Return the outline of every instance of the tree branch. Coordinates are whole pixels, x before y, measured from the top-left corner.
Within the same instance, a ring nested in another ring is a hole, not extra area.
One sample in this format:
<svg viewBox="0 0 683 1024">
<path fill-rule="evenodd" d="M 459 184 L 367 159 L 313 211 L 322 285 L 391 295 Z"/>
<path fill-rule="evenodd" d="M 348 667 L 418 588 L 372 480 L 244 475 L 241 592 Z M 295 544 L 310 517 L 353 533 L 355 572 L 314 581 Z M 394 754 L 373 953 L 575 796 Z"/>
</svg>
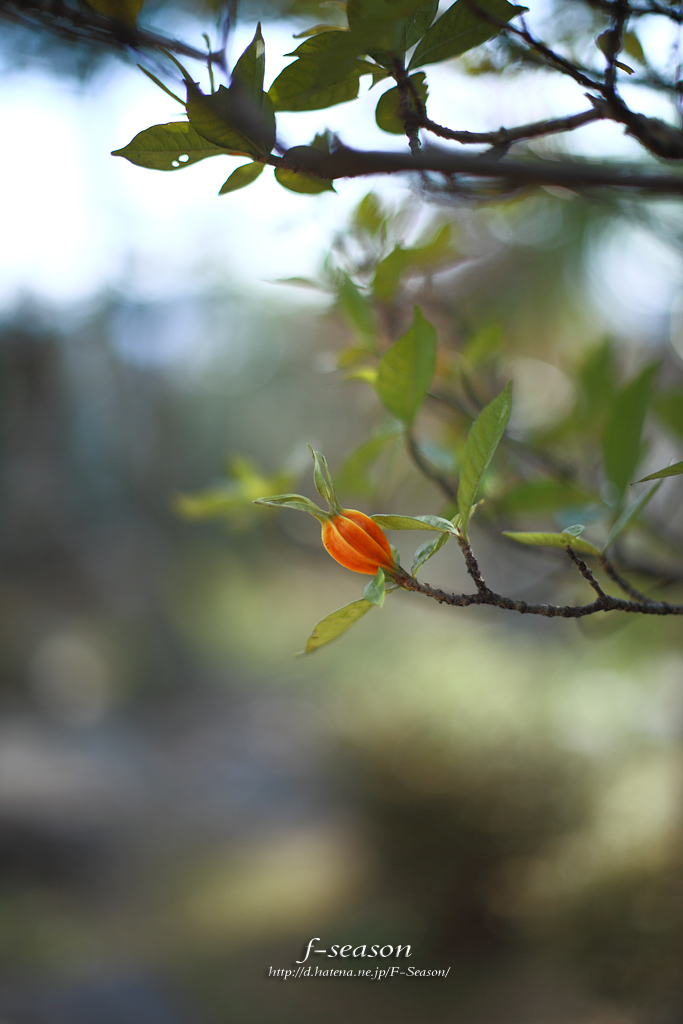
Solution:
<svg viewBox="0 0 683 1024">
<path fill-rule="evenodd" d="M 477 132 L 453 130 L 440 125 L 425 116 L 421 123 L 421 127 L 442 138 L 465 144 L 488 144 L 506 148 L 515 142 L 571 131 L 607 116 L 605 112 L 594 108 L 575 115 L 535 122 L 512 128 L 503 128 L 487 132 Z"/>
</svg>

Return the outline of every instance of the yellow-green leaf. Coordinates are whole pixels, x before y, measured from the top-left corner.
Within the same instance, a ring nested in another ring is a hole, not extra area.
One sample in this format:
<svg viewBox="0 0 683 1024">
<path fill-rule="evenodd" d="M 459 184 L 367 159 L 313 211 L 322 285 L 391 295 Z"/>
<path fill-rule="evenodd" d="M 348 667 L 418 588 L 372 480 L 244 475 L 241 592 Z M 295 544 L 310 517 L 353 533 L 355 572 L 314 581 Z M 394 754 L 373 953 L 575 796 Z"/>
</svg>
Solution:
<svg viewBox="0 0 683 1024">
<path fill-rule="evenodd" d="M 527 532 L 510 532 L 504 531 L 504 535 L 522 544 L 534 546 L 544 546 L 565 549 L 568 545 L 576 552 L 600 557 L 601 552 L 596 546 L 581 538 L 565 532 L 561 533 Z"/>
<path fill-rule="evenodd" d="M 405 134 L 406 129 L 404 113 L 401 103 L 401 94 L 398 87 L 394 87 L 383 94 L 378 101 L 375 113 L 375 119 L 378 127 L 389 133 L 398 134 Z M 423 108 L 426 102 L 428 93 L 424 72 L 419 72 L 410 76 L 409 81 L 422 102 Z M 418 113 L 412 91 L 406 90 L 406 97 L 408 110 L 413 113 Z"/>
<path fill-rule="evenodd" d="M 308 639 L 303 653 L 308 654 L 333 641 L 345 632 L 375 605 L 367 599 L 361 599 L 345 606 L 333 612 L 318 622 Z"/>
<path fill-rule="evenodd" d="M 315 194 L 327 191 L 335 191 L 332 180 L 317 177 L 302 171 L 296 171 L 279 165 L 275 170 L 275 177 L 280 185 L 293 192 L 307 194 Z"/>
</svg>

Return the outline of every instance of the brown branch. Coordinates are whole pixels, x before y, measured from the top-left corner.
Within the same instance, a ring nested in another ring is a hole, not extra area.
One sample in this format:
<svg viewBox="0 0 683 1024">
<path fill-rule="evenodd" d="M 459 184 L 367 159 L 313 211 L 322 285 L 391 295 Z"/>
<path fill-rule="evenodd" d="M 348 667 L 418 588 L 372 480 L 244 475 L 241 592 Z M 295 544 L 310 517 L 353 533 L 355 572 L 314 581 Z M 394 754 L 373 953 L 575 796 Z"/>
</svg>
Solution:
<svg viewBox="0 0 683 1024">
<path fill-rule="evenodd" d="M 617 571 L 607 557 L 604 554 L 600 559 L 600 564 L 605 572 L 620 589 L 631 597 L 638 601 L 650 602 L 652 600 L 635 588 L 622 576 Z"/>
<path fill-rule="evenodd" d="M 565 117 L 534 122 L 513 128 L 503 128 L 487 132 L 477 132 L 453 130 L 440 125 L 425 117 L 421 123 L 421 127 L 442 138 L 465 144 L 487 144 L 507 147 L 516 142 L 574 130 L 585 125 L 607 117 L 606 113 L 593 108 L 581 113 Z"/>
<path fill-rule="evenodd" d="M 488 589 L 472 594 L 458 594 L 448 593 L 419 581 L 403 570 L 392 577 L 397 585 L 404 590 L 419 593 L 440 603 L 456 607 L 464 607 L 474 605 L 486 605 L 525 614 L 535 614 L 550 618 L 580 618 L 600 612 L 615 611 L 663 616 L 672 615 L 683 615 L 683 605 L 676 605 L 665 602 L 631 601 L 605 594 L 589 604 L 576 606 L 533 603 L 511 599 L 498 594 Z"/>
<path fill-rule="evenodd" d="M 581 574 L 588 582 L 601 600 L 606 596 L 593 574 L 584 561 L 577 556 L 570 545 L 567 545 L 565 550 L 570 559 L 576 566 Z"/>
<path fill-rule="evenodd" d="M 329 179 L 409 172 L 431 172 L 446 176 L 463 175 L 475 179 L 488 179 L 513 187 L 552 185 L 579 191 L 609 188 L 650 195 L 683 194 L 683 175 L 674 173 L 653 173 L 585 161 L 517 160 L 499 160 L 487 156 L 459 153 L 435 147 L 426 148 L 416 155 L 393 152 L 356 150 L 340 145 L 334 153 L 327 154 L 304 147 L 296 147 L 282 158 L 285 166 Z"/>
<path fill-rule="evenodd" d="M 484 580 L 477 561 L 468 543 L 462 535 L 458 534 L 457 538 L 465 560 L 468 573 L 475 583 L 477 590 L 480 594 L 490 594 L 491 592 Z"/>
</svg>

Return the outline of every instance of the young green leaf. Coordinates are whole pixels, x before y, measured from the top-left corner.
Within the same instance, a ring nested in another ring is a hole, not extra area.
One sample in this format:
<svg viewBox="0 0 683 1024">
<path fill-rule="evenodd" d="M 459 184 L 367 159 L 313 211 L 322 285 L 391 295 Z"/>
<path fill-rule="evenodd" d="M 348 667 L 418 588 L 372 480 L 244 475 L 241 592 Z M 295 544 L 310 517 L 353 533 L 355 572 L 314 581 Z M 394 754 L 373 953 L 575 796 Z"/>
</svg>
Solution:
<svg viewBox="0 0 683 1024">
<path fill-rule="evenodd" d="M 219 191 L 219 196 L 246 187 L 258 178 L 264 169 L 264 163 L 253 162 L 238 167 L 228 178 Z"/>
<path fill-rule="evenodd" d="M 379 364 L 376 382 L 377 393 L 387 410 L 408 426 L 412 424 L 430 386 L 435 370 L 437 341 L 435 328 L 423 317 L 419 307 L 415 306 L 413 323 L 410 329 L 387 351 Z"/>
<path fill-rule="evenodd" d="M 376 329 L 372 307 L 365 295 L 361 293 L 356 285 L 347 274 L 343 274 L 338 292 L 338 305 L 367 348 L 374 348 Z"/>
<path fill-rule="evenodd" d="M 383 569 L 379 568 L 374 578 L 365 586 L 363 594 L 363 599 L 369 601 L 372 605 L 383 606 L 386 592 L 385 585 L 385 575 Z"/>
<path fill-rule="evenodd" d="M 425 34 L 417 46 L 409 65 L 411 69 L 457 57 L 492 38 L 515 16 L 529 9 L 525 7 L 515 6 L 503 0 L 457 0 L 454 4 L 437 20 Z"/>
<path fill-rule="evenodd" d="M 504 531 L 503 534 L 519 543 L 534 546 L 544 546 L 565 549 L 568 545 L 576 552 L 600 557 L 601 552 L 596 546 L 581 538 L 565 532 L 561 533 L 526 532 L 512 532 Z"/>
<path fill-rule="evenodd" d="M 458 532 L 452 522 L 439 516 L 426 515 L 413 517 L 403 515 L 378 514 L 370 516 L 382 529 L 399 530 L 435 530 L 441 533 L 454 535 Z"/>
<path fill-rule="evenodd" d="M 328 505 L 330 510 L 338 514 L 341 511 L 334 486 L 325 457 L 320 453 L 316 451 L 309 445 L 309 451 L 314 461 L 314 482 L 319 495 L 324 498 Z"/>
<path fill-rule="evenodd" d="M 319 508 L 316 504 L 306 497 L 298 494 L 284 494 L 273 496 L 260 498 L 255 500 L 254 504 L 266 505 L 276 507 L 285 507 L 309 513 L 322 523 L 330 520 L 330 514 Z"/>
<path fill-rule="evenodd" d="M 658 490 L 661 485 L 660 480 L 639 499 L 633 502 L 623 511 L 614 524 L 603 547 L 603 552 L 606 552 L 631 521 L 636 518 Z M 679 465 L 683 466 L 683 462 Z"/>
<path fill-rule="evenodd" d="M 334 640 L 344 633 L 375 605 L 370 601 L 365 599 L 361 599 L 345 606 L 331 613 L 317 623 L 310 636 L 302 653 L 306 654 L 311 653 Z"/>
<path fill-rule="evenodd" d="M 378 101 L 375 113 L 375 119 L 378 127 L 389 133 L 404 135 L 406 130 L 404 112 L 401 101 L 401 94 L 398 87 L 394 87 L 383 94 Z M 419 72 L 409 77 L 411 82 L 424 107 L 427 99 L 428 91 L 424 72 Z M 412 92 L 407 92 L 408 111 L 418 114 Z"/>
<path fill-rule="evenodd" d="M 646 482 L 651 480 L 660 479 L 683 474 L 683 461 L 671 465 L 663 469 L 653 473 L 636 482 Z"/>
<path fill-rule="evenodd" d="M 260 98 L 251 97 L 239 83 L 227 90 L 223 85 L 214 94 L 204 95 L 194 82 L 186 78 L 187 94 L 187 110 L 190 123 L 197 132 L 215 145 L 249 156 L 268 156 L 275 142 L 275 119 L 271 102 L 267 94 L 261 93 Z"/>
<path fill-rule="evenodd" d="M 619 500 L 623 497 L 641 456 L 641 440 L 645 418 L 651 397 L 653 378 L 657 368 L 657 363 L 646 367 L 632 380 L 617 392 L 613 399 L 605 425 L 602 440 L 603 460 L 607 477 L 614 484 Z"/>
<path fill-rule="evenodd" d="M 137 134 L 127 146 L 112 152 L 112 156 L 120 156 L 139 166 L 152 169 L 168 171 L 180 169 L 208 157 L 226 155 L 229 151 L 210 142 L 202 136 L 187 122 L 172 122 L 167 124 L 153 126 Z"/>
<path fill-rule="evenodd" d="M 503 391 L 482 410 L 470 428 L 465 444 L 462 456 L 457 501 L 460 517 L 460 529 L 464 537 L 468 539 L 468 528 L 471 511 L 481 481 L 503 435 L 509 418 L 511 405 L 510 385 L 509 381 Z"/>
<path fill-rule="evenodd" d="M 358 79 L 366 71 L 356 60 L 358 50 L 350 33 L 336 30 L 311 37 L 299 46 L 295 52 L 297 59 L 283 70 L 270 87 L 269 93 L 275 110 L 299 111 L 321 109 L 356 98 L 358 94 Z"/>
</svg>

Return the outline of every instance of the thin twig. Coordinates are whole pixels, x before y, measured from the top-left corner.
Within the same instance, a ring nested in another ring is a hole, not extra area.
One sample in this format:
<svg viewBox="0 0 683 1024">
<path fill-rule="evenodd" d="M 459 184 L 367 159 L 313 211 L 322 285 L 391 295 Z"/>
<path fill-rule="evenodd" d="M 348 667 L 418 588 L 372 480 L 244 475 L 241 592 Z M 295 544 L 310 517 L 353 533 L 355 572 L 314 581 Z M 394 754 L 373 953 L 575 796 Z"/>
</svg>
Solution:
<svg viewBox="0 0 683 1024">
<path fill-rule="evenodd" d="M 567 545 L 565 549 L 570 559 L 576 566 L 581 574 L 588 582 L 601 600 L 606 596 L 595 577 L 584 561 L 577 556 L 570 545 Z"/>
<path fill-rule="evenodd" d="M 516 142 L 571 131 L 607 116 L 604 112 L 593 108 L 581 113 L 565 117 L 534 122 L 513 128 L 503 128 L 487 132 L 477 132 L 453 130 L 440 125 L 426 117 L 421 121 L 421 127 L 442 138 L 465 144 L 488 144 L 507 147 Z"/>
<path fill-rule="evenodd" d="M 620 589 L 631 597 L 638 601 L 651 602 L 651 599 L 631 585 L 629 581 L 619 574 L 607 557 L 603 554 L 599 560 L 601 566 L 605 572 Z"/>
<path fill-rule="evenodd" d="M 462 535 L 458 534 L 458 542 L 463 553 L 468 573 L 475 583 L 477 589 L 480 594 L 489 594 L 491 592 L 484 580 L 477 561 L 468 543 Z"/>
</svg>

